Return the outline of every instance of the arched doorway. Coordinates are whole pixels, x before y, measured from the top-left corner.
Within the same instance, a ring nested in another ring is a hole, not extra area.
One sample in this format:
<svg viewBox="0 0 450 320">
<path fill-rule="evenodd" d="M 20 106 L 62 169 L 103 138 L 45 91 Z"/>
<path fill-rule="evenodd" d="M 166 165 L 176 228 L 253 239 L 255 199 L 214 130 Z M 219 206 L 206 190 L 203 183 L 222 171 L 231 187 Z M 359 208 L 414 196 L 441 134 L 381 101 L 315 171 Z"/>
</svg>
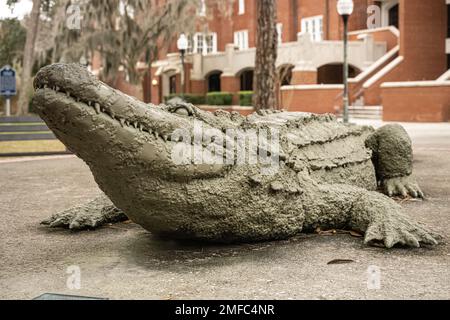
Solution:
<svg viewBox="0 0 450 320">
<path fill-rule="evenodd" d="M 277 78 L 276 89 L 277 107 L 278 107 L 282 106 L 282 102 L 281 87 L 291 85 L 292 77 L 292 70 L 294 69 L 294 65 L 290 64 L 284 64 L 277 67 Z"/>
<path fill-rule="evenodd" d="M 243 91 L 253 91 L 253 78 L 254 74 L 253 69 L 249 69 L 242 71 L 240 74 L 240 90 Z"/>
<path fill-rule="evenodd" d="M 161 98 L 164 99 L 171 94 L 174 94 L 180 91 L 180 72 L 178 69 L 172 68 L 171 69 L 163 70 L 160 74 L 161 87 L 160 90 Z M 165 100 L 160 100 L 163 101 Z"/>
<path fill-rule="evenodd" d="M 175 94 L 177 92 L 176 87 L 176 75 L 173 75 L 169 77 L 169 94 Z"/>
<path fill-rule="evenodd" d="M 207 79 L 207 88 L 208 92 L 220 92 L 221 90 L 221 76 L 222 72 L 220 71 L 213 71 L 206 77 Z"/>
<path fill-rule="evenodd" d="M 322 66 L 318 68 L 318 79 L 317 84 L 343 84 L 343 63 L 332 63 L 328 64 Z M 357 68 L 349 64 L 349 78 L 353 78 L 357 76 L 361 71 Z"/>
<path fill-rule="evenodd" d="M 291 84 L 292 76 L 292 71 L 294 67 L 294 65 L 288 64 L 284 64 L 286 65 L 282 65 L 277 68 L 278 77 L 280 86 L 290 85 Z"/>
</svg>

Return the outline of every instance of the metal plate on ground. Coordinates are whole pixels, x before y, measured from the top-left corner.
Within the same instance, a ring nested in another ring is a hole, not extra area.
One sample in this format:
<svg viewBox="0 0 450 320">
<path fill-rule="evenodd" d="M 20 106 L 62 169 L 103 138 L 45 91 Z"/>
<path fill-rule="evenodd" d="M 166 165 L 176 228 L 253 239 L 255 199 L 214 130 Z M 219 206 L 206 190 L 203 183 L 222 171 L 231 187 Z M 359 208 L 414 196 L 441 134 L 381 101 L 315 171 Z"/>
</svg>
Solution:
<svg viewBox="0 0 450 320">
<path fill-rule="evenodd" d="M 45 293 L 33 299 L 34 300 L 109 300 L 106 298 L 93 297 L 79 296 L 62 294 L 46 293 Z"/>
</svg>

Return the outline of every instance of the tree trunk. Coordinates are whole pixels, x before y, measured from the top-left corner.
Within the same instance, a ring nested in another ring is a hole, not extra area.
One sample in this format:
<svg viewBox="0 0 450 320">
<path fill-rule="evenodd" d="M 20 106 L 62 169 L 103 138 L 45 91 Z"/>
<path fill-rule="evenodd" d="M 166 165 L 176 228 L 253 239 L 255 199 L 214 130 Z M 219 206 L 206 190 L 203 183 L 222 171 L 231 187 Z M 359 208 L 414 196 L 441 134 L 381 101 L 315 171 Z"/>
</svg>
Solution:
<svg viewBox="0 0 450 320">
<path fill-rule="evenodd" d="M 276 108 L 276 75 L 277 44 L 278 40 L 276 26 L 277 17 L 276 0 L 257 0 L 257 21 L 256 44 L 256 53 L 254 75 L 254 89 L 253 104 L 256 110 L 267 109 L 272 109 Z"/>
<path fill-rule="evenodd" d="M 59 58 L 60 53 L 58 49 L 60 45 L 57 41 L 57 37 L 60 32 L 60 26 L 64 21 L 66 17 L 66 9 L 68 2 L 68 0 L 58 1 L 56 11 L 54 15 L 52 23 L 53 23 L 51 36 L 53 40 L 53 48 L 51 62 L 53 63 L 57 63 Z"/>
<path fill-rule="evenodd" d="M 27 33 L 25 47 L 24 52 L 22 73 L 21 78 L 21 89 L 20 87 L 18 106 L 17 115 L 26 114 L 29 110 L 28 111 L 29 100 L 31 93 L 32 89 L 31 76 L 33 66 L 35 58 L 35 45 L 39 24 L 40 14 L 41 0 L 33 0 L 33 5 L 32 9 L 27 25 Z"/>
</svg>

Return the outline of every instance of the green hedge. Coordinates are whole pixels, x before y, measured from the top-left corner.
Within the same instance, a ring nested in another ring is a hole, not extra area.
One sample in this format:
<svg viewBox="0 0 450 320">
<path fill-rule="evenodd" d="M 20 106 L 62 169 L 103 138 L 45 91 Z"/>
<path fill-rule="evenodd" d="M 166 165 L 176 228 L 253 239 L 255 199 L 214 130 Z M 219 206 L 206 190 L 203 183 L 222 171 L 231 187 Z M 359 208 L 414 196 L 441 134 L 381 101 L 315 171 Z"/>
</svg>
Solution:
<svg viewBox="0 0 450 320">
<path fill-rule="evenodd" d="M 209 105 L 231 105 L 232 103 L 232 94 L 227 92 L 209 92 L 206 97 L 206 103 Z"/>
<path fill-rule="evenodd" d="M 205 96 L 201 95 L 193 94 L 183 94 L 185 95 L 177 94 L 169 94 L 167 97 L 166 95 L 164 99 L 166 103 L 171 99 L 177 97 L 178 97 L 189 103 L 193 104 L 194 105 L 204 105 L 206 101 Z"/>
<path fill-rule="evenodd" d="M 239 94 L 239 102 L 240 106 L 252 106 L 253 91 L 240 91 Z"/>
</svg>

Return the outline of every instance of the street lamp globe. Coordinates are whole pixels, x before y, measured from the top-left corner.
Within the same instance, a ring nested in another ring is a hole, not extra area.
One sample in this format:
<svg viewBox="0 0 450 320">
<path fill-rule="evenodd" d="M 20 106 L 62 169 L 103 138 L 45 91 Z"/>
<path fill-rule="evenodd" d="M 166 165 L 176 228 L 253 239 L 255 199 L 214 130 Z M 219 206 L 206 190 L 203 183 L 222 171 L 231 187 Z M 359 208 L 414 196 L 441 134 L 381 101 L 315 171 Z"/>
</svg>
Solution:
<svg viewBox="0 0 450 320">
<path fill-rule="evenodd" d="M 188 46 L 188 40 L 184 33 L 181 33 L 177 41 L 177 46 L 178 50 L 183 51 L 187 50 Z"/>
<path fill-rule="evenodd" d="M 352 14 L 354 7 L 354 5 L 353 0 L 338 0 L 337 6 L 337 10 L 340 16 L 348 16 Z"/>
</svg>

